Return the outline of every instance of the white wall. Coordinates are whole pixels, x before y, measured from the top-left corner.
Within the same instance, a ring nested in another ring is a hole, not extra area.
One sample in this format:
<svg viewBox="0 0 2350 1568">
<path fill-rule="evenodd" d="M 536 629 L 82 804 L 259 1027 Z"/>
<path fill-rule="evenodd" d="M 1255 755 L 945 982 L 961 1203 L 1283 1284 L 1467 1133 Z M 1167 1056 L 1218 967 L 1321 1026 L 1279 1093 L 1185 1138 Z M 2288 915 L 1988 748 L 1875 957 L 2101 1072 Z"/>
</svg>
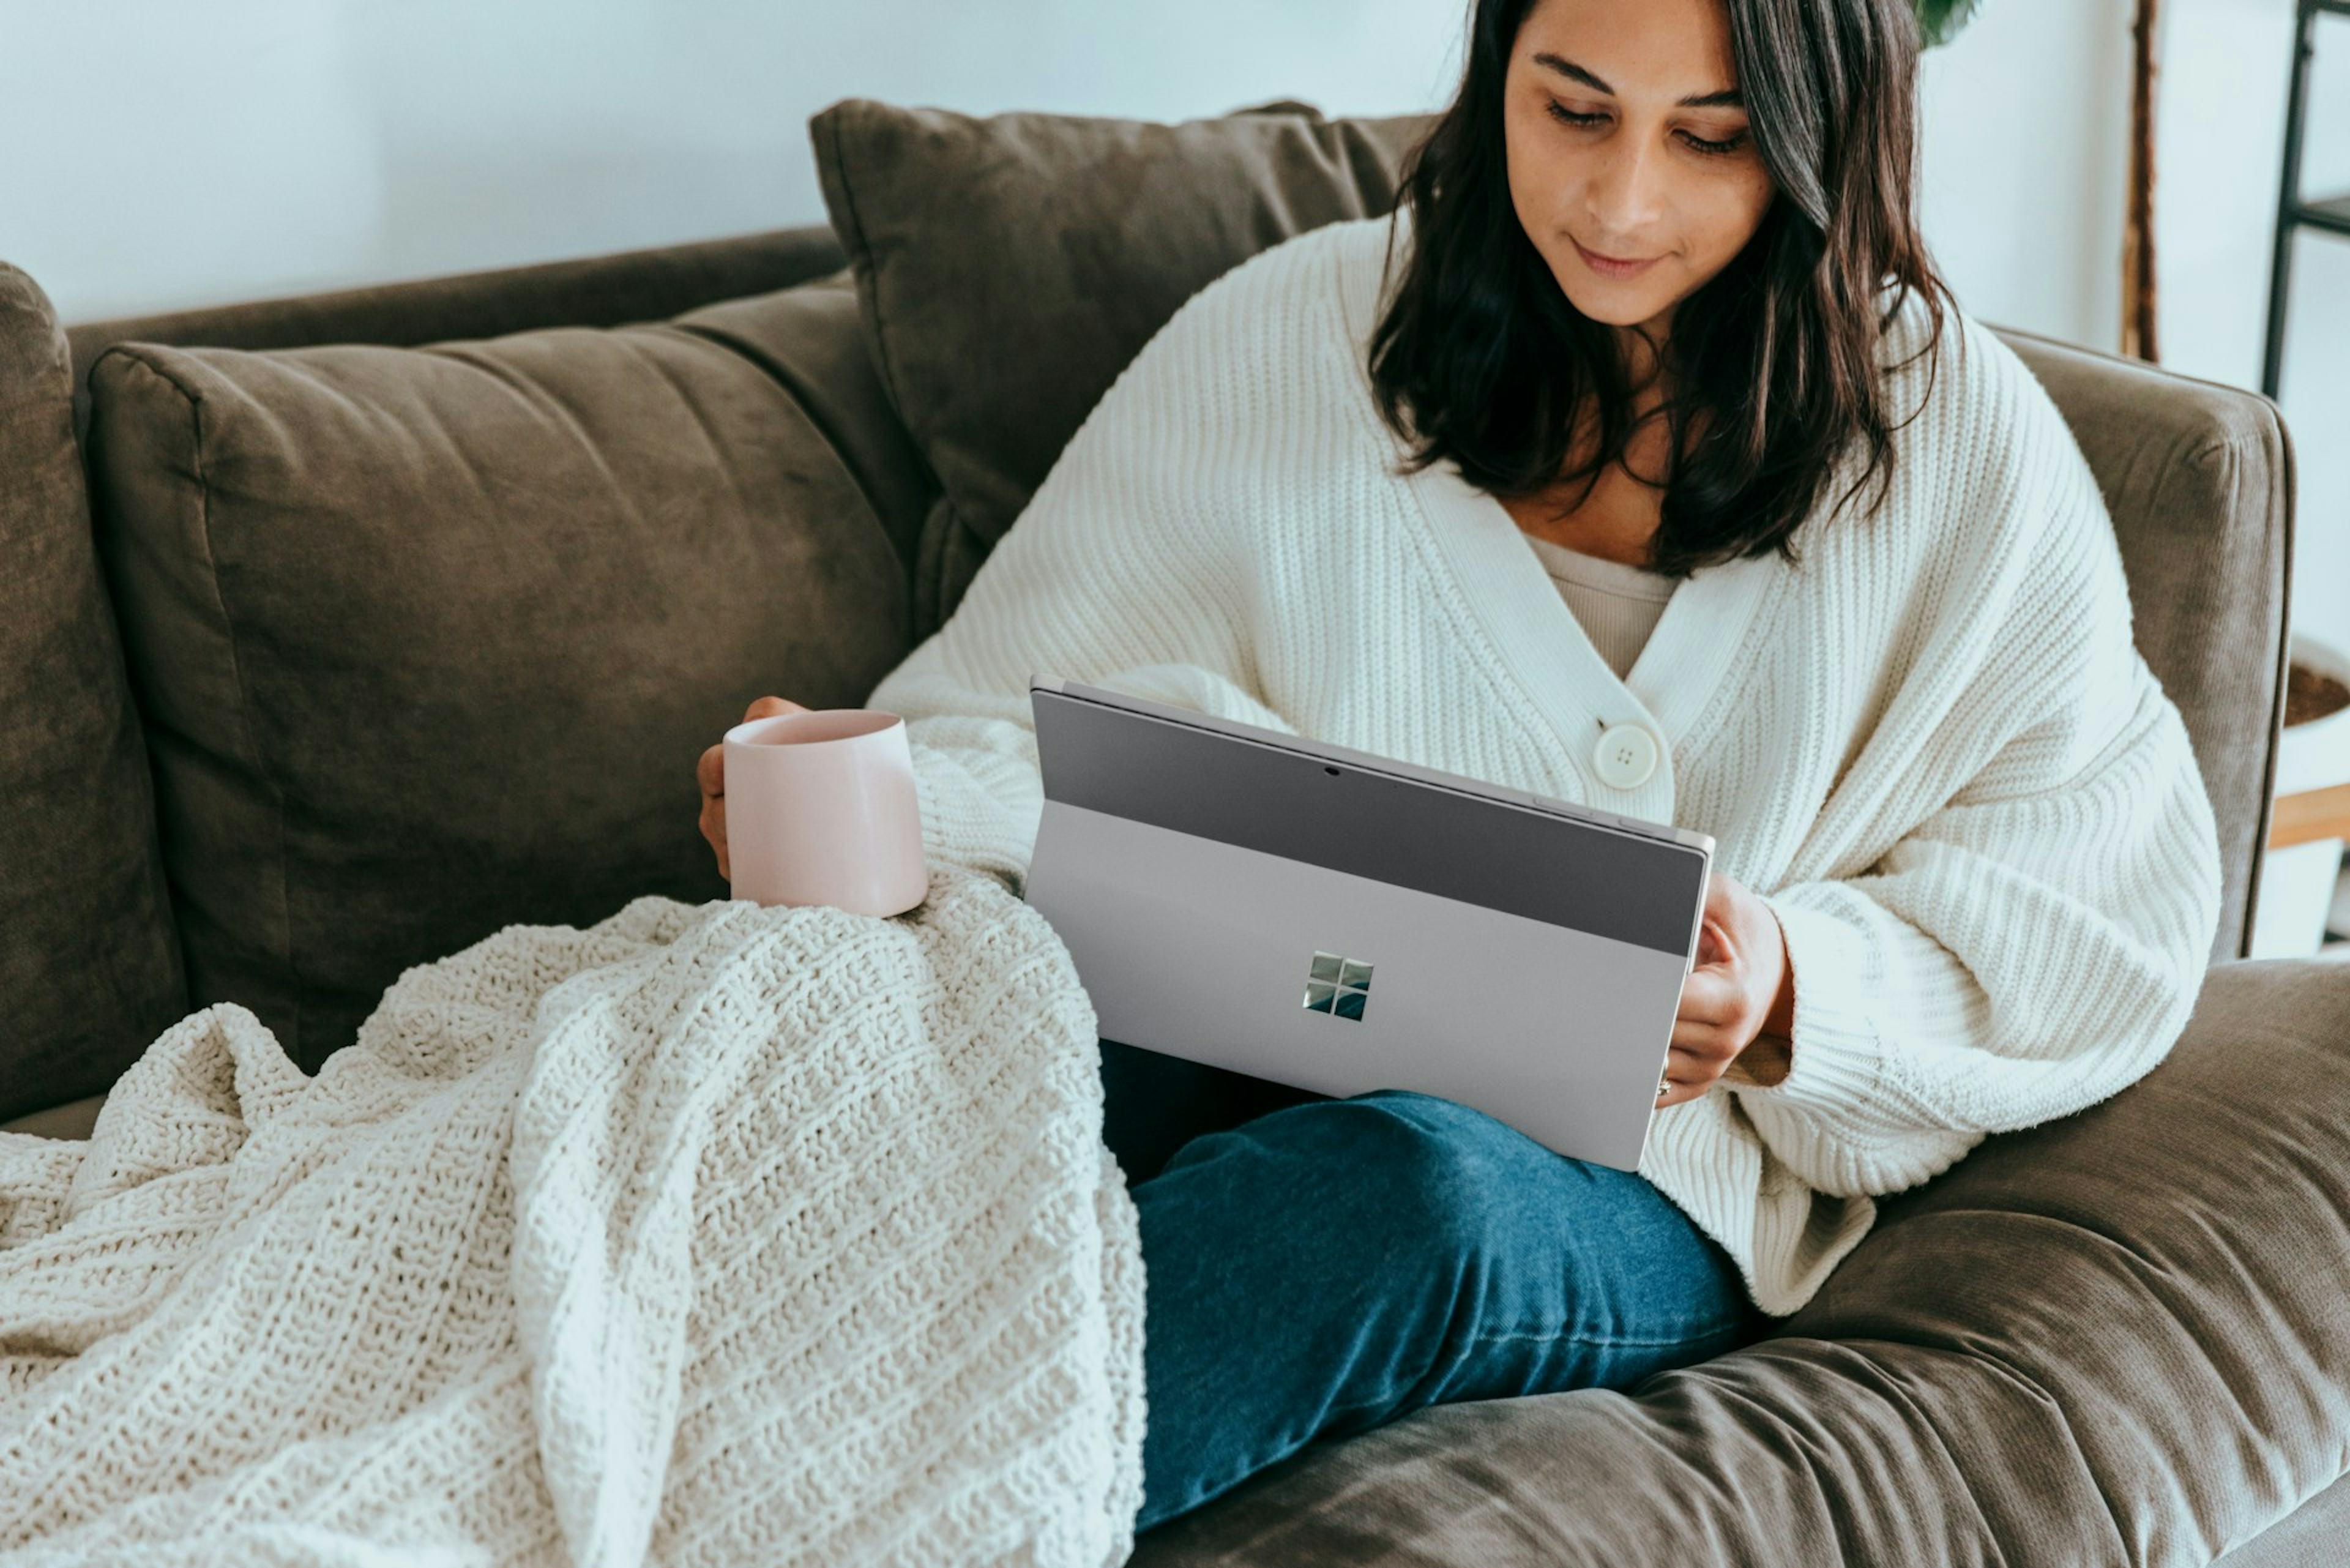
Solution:
<svg viewBox="0 0 2350 1568">
<path fill-rule="evenodd" d="M 1929 52 L 1921 75 L 1921 216 L 1938 259 L 1967 309 L 1987 319 L 2109 349 L 2117 340 L 2128 112 L 2128 0 L 1987 0 L 1980 17 L 1950 45 Z"/>
<path fill-rule="evenodd" d="M 1467 0 L 1205 0 L 1116 6 L 1091 0 L 0 0 L 0 253 L 42 280 L 68 320 L 517 263 L 822 220 L 804 124 L 824 104 L 850 94 L 987 113 L 1014 107 L 1173 119 L 1277 97 L 1304 97 L 1335 114 L 1432 109 L 1454 82 Z M 2128 79 L 2128 0 L 1991 0 L 1956 44 L 1929 55 L 1923 85 L 1923 207 L 1929 234 L 1964 304 L 1985 317 L 2108 348 L 2117 341 Z M 2256 385 L 2290 27 L 2291 0 L 2166 0 L 2158 204 L 2165 358 L 2189 373 Z M 2350 422 L 2350 242 L 2305 241 L 2284 404 L 2303 440 L 2304 502 L 2296 618 L 2350 641 L 2350 442 L 2322 438 Z M 2337 46 L 2321 56 L 2320 99 L 2335 107 L 2310 128 L 2312 189 L 2350 189 L 2350 24 L 2331 24 Z"/>
<path fill-rule="evenodd" d="M 1302 97 L 1336 114 L 1435 109 L 1454 83 L 1467 0 L 1191 0 L 1185 5 L 1110 7 L 1093 0 L 906 0 L 869 5 L 680 0 L 93 0 L 77 6 L 0 0 L 13 47 L 0 57 L 0 137 L 38 154 L 0 161 L 0 252 L 40 276 L 69 319 L 526 261 L 823 219 L 804 122 L 828 101 L 851 94 L 985 112 L 1015 107 L 1160 118 L 1211 114 L 1267 97 Z M 1969 306 L 1998 318 L 2092 341 L 2108 340 L 2116 316 L 2126 0 L 1990 0 L 1984 17 L 1953 47 L 1930 56 L 1925 86 L 1925 206 L 1930 233 Z"/>
<path fill-rule="evenodd" d="M 2293 19 L 2290 0 L 2172 0 L 2163 39 L 2158 191 L 2162 352 L 2165 364 L 2182 372 L 2247 387 L 2260 385 Z M 2298 446 L 2300 494 L 2293 601 L 2294 625 L 2350 648 L 2350 445 L 2338 435 L 2350 427 L 2350 239 L 2303 232 L 2297 244 L 2280 402 Z M 2313 196 L 2350 192 L 2350 18 L 2321 17 L 2312 78 L 2312 114 L 2304 131 L 2303 192 Z"/>
<path fill-rule="evenodd" d="M 1185 5 L 1110 7 L 1094 0 L 908 0 L 851 5 L 809 0 L 84 0 L 74 5 L 0 0 L 10 47 L 0 54 L 0 141 L 19 154 L 0 161 L 0 254 L 40 277 L 68 320 L 536 260 L 823 220 L 805 121 L 838 97 L 863 96 L 986 113 L 1014 108 L 1167 118 L 1220 113 L 1251 100 L 1302 96 L 1336 113 L 1430 107 L 1452 74 L 1461 17 L 1452 0 L 1189 0 Z"/>
</svg>

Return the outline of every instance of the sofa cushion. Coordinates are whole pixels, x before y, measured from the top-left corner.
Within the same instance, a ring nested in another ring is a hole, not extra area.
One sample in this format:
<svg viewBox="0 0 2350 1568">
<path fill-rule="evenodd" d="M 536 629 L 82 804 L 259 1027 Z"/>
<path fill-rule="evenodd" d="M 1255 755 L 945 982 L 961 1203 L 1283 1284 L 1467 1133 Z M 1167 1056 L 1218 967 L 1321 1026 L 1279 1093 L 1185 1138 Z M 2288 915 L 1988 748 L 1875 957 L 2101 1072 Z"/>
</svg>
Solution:
<svg viewBox="0 0 2350 1568">
<path fill-rule="evenodd" d="M 916 634 L 925 635 L 950 613 L 986 552 L 1011 524 L 1089 410 L 1149 337 L 1190 295 L 1262 248 L 1330 222 L 1387 211 L 1396 202 L 1398 167 L 1433 119 L 1426 116 L 1333 120 L 1294 100 L 1180 124 L 1020 112 L 982 118 L 852 99 L 831 105 L 809 122 L 827 209 L 850 258 L 889 395 L 942 485 L 941 502 L 924 535 L 915 581 Z"/>
<path fill-rule="evenodd" d="M 120 648 L 92 549 L 88 498 L 73 431 L 66 341 L 43 291 L 22 271 L 0 265 L 0 1119 L 101 1090 L 185 1009 L 186 989 L 158 843 L 147 755 L 126 683 Z"/>
<path fill-rule="evenodd" d="M 1737 1563 L 1753 1568 L 1897 1563 L 2199 1563 L 2260 1535 L 2350 1466 L 2350 963 L 2299 959 L 2224 964 L 2210 971 L 2192 1020 L 2168 1060 L 2135 1087 L 2081 1115 L 1987 1142 L 1936 1181 L 1887 1203 L 1876 1228 L 1805 1308 L 1752 1346 L 1619 1392 L 1589 1391 L 1429 1408 L 1361 1437 L 1317 1444 L 1143 1539 L 1133 1568 L 1252 1564 Z"/>
<path fill-rule="evenodd" d="M 403 347 L 504 335 L 555 326 L 615 326 L 676 316 L 710 303 L 768 293 L 831 275 L 846 259 L 829 228 L 812 224 L 641 249 L 306 294 L 77 322 L 66 328 L 80 389 L 96 358 L 120 341 L 269 349 L 328 343 L 368 343 Z M 77 404 L 78 418 L 87 421 L 87 394 Z"/>
<path fill-rule="evenodd" d="M 78 1140 L 89 1138 L 106 1098 L 102 1094 L 40 1110 L 0 1123 L 0 1133 L 11 1132 L 63 1140 Z"/>
<path fill-rule="evenodd" d="M 89 437 L 99 535 L 154 759 L 167 864 L 185 942 L 192 1002 L 244 1002 L 309 1069 L 344 1044 L 398 973 L 515 922 L 588 924 L 648 891 L 695 901 L 727 893 L 696 827 L 695 760 L 754 697 L 772 691 L 816 707 L 857 704 L 909 646 L 905 562 L 859 480 L 859 468 L 920 466 L 868 429 L 833 438 L 794 389 L 795 379 L 823 380 L 836 422 L 889 418 L 877 388 L 860 415 L 854 377 L 872 375 L 845 276 L 634 327 L 547 329 L 420 348 L 338 346 L 261 352 L 124 344 L 93 363 Z M 928 500 L 899 478 L 888 497 L 909 538 Z"/>
<path fill-rule="evenodd" d="M 2212 957 L 2215 961 L 2246 955 L 2274 787 L 2275 737 L 2282 721 L 2293 483 L 2288 434 L 2273 403 L 2240 389 L 2186 378 L 2144 363 L 2012 331 L 2002 335 L 2050 391 L 2093 469 L 2116 524 L 2134 612 L 2134 638 L 2147 664 L 2180 711 L 2217 815 L 2223 877 L 2221 909 Z"/>
</svg>

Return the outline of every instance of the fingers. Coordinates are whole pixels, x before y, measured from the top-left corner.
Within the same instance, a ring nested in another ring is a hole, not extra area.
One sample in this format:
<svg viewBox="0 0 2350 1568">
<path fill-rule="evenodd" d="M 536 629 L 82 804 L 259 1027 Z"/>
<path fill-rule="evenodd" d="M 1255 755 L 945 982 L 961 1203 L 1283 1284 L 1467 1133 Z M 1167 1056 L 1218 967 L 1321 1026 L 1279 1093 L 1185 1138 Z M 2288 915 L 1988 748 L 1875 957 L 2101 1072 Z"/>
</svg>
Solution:
<svg viewBox="0 0 2350 1568">
<path fill-rule="evenodd" d="M 723 796 L 705 793 L 698 820 L 698 828 L 715 853 L 721 876 L 732 878 L 727 839 L 724 803 Z"/>
<path fill-rule="evenodd" d="M 702 799 L 698 827 L 715 853 L 720 875 L 731 881 L 731 865 L 726 831 L 723 768 L 724 744 L 723 741 L 707 747 L 696 761 L 696 779 Z M 804 705 L 770 694 L 755 700 L 747 706 L 743 722 L 785 714 L 809 711 Z"/>
<path fill-rule="evenodd" d="M 723 793 L 723 741 L 708 747 L 698 759 L 696 769 L 698 786 L 705 797 L 721 797 Z M 769 694 L 755 700 L 746 708 L 743 722 L 787 713 L 809 711 L 804 705 Z"/>
<path fill-rule="evenodd" d="M 1739 1053 L 1734 1032 L 1683 1024 L 1675 1027 L 1669 1048 L 1665 1071 L 1669 1076 L 1710 1076 L 1722 1072 Z"/>
<path fill-rule="evenodd" d="M 699 829 L 714 851 L 721 877 L 732 879 L 726 838 L 723 780 L 723 742 L 707 748 L 697 763 L 697 778 L 702 797 L 698 821 Z"/>
<path fill-rule="evenodd" d="M 1693 1047 L 1677 1044 L 1669 1048 L 1662 1077 L 1665 1087 L 1655 1102 L 1659 1109 L 1700 1097 L 1722 1074 L 1735 1054 L 1715 1044 Z"/>
<path fill-rule="evenodd" d="M 1749 1005 L 1747 989 L 1737 978 L 1717 968 L 1700 968 L 1685 977 L 1677 1012 L 1678 1022 L 1717 1028 L 1736 1022 Z"/>
<path fill-rule="evenodd" d="M 1743 965 L 1742 945 L 1732 939 L 1728 925 L 1709 916 L 1701 921 L 1700 940 L 1696 956 L 1696 967 L 1714 967 L 1736 971 Z"/>
<path fill-rule="evenodd" d="M 1722 927 L 1710 917 L 1701 921 L 1700 935 L 1695 962 L 1700 967 L 1715 964 L 1721 960 L 1725 945 L 1721 934 Z"/>
<path fill-rule="evenodd" d="M 1717 867 L 1710 872 L 1705 891 L 1701 918 L 1706 923 L 1727 925 L 1737 902 L 1742 887 Z"/>
</svg>

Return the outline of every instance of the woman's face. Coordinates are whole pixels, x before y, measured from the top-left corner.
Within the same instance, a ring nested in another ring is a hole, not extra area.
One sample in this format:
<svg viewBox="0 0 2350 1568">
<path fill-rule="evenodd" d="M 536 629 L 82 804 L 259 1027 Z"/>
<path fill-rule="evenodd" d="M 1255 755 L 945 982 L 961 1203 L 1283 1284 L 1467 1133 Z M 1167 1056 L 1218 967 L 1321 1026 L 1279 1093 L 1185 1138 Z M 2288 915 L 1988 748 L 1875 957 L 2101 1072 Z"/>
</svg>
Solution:
<svg viewBox="0 0 2350 1568">
<path fill-rule="evenodd" d="M 1536 0 L 1514 42 L 1503 88 L 1508 178 L 1516 215 L 1571 303 L 1594 321 L 1648 328 L 1661 339 L 1674 307 L 1731 262 L 1760 226 L 1774 187 L 1754 147 L 1736 81 L 1724 0 Z"/>
</svg>

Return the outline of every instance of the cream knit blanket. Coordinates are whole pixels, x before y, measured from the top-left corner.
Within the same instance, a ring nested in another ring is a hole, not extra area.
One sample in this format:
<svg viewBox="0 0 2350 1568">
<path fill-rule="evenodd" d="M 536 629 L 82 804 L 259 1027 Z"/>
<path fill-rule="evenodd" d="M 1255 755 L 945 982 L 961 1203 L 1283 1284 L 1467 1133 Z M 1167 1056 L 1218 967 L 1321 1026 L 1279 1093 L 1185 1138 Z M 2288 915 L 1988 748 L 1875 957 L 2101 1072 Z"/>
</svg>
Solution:
<svg viewBox="0 0 2350 1568">
<path fill-rule="evenodd" d="M 514 926 L 393 983 L 353 1045 L 306 1077 L 245 1008 L 221 1003 L 162 1034 L 115 1089 L 87 1146 L 0 1133 L 0 1564 L 123 1563 L 1114 1563 L 1127 1557 L 1140 1497 L 1142 1273 L 1133 1203 L 1102 1144 L 1094 1012 L 1065 949 L 1041 917 L 987 875 L 934 863 L 929 901 L 899 918 L 644 897 L 592 928 Z"/>
</svg>

